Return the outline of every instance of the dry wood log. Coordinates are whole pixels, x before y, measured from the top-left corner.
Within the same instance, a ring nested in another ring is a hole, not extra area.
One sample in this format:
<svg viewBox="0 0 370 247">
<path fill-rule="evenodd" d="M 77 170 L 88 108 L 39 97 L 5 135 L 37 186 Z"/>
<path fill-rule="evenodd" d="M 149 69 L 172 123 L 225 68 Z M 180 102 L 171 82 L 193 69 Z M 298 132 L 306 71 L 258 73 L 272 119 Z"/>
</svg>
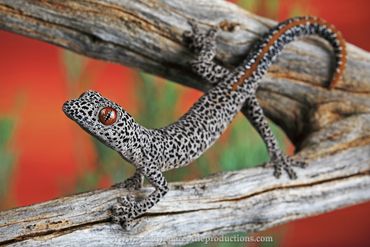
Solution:
<svg viewBox="0 0 370 247">
<path fill-rule="evenodd" d="M 290 181 L 285 177 L 278 180 L 271 177 L 271 169 L 257 168 L 215 175 L 205 179 L 183 183 L 173 183 L 168 195 L 138 221 L 137 225 L 129 232 L 124 232 L 117 226 L 109 223 L 108 209 L 115 201 L 116 197 L 126 195 L 126 191 L 114 189 L 100 190 L 58 199 L 36 205 L 0 212 L 0 243 L 16 246 L 85 246 L 115 246 L 119 245 L 146 246 L 162 244 L 181 244 L 229 232 L 242 231 L 250 232 L 265 229 L 281 223 L 370 200 L 370 56 L 367 52 L 348 44 L 348 66 L 343 80 L 335 90 L 328 90 L 323 86 L 329 77 L 331 64 L 331 51 L 327 44 L 319 39 L 310 38 L 288 45 L 262 82 L 258 97 L 267 115 L 282 127 L 300 151 L 299 155 L 310 163 L 307 169 L 298 171 L 299 180 Z M 190 18 L 206 29 L 213 25 L 221 29 L 217 38 L 219 62 L 231 68 L 241 62 L 254 42 L 275 23 L 247 12 L 225 1 L 185 0 L 120 0 L 52 1 L 0 0 L 0 28 L 45 41 L 88 56 L 139 68 L 191 87 L 206 90 L 210 87 L 192 72 L 187 64 L 193 55 L 183 44 L 182 33 L 190 28 L 187 22 Z M 145 188 L 140 193 L 149 193 L 151 188 Z"/>
</svg>

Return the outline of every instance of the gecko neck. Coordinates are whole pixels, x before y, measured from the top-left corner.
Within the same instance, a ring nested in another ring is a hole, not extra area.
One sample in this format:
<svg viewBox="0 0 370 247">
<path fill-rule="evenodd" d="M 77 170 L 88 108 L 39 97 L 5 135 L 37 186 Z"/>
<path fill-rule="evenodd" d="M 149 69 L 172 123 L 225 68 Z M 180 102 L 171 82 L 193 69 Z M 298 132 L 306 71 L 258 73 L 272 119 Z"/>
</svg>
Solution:
<svg viewBox="0 0 370 247">
<path fill-rule="evenodd" d="M 142 158 L 143 152 L 142 153 L 144 143 L 146 138 L 145 137 L 148 130 L 142 126 L 134 120 L 133 120 L 129 128 L 131 132 L 127 134 L 127 130 L 125 129 L 120 130 L 123 137 L 120 143 L 120 144 L 113 148 L 124 158 L 124 159 L 134 164 L 138 164 Z"/>
</svg>

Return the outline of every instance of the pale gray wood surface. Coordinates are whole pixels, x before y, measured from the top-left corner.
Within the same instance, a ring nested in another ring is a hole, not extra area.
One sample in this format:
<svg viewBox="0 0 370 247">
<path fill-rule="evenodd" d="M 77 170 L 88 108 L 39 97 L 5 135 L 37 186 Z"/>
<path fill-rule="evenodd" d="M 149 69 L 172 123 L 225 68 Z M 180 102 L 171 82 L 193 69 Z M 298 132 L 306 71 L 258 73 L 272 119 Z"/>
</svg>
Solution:
<svg viewBox="0 0 370 247">
<path fill-rule="evenodd" d="M 219 174 L 200 180 L 183 183 L 172 183 L 168 195 L 144 216 L 130 232 L 123 231 L 119 226 L 109 223 L 107 210 L 115 201 L 115 197 L 127 194 L 123 191 L 116 189 L 94 191 L 8 211 L 0 212 L 0 243 L 6 243 L 17 246 L 116 246 L 128 241 L 124 246 L 150 246 L 154 244 L 173 243 L 170 239 L 176 238 L 184 243 L 211 236 L 234 231 L 259 231 L 289 221 L 365 201 L 370 199 L 370 178 L 369 174 L 370 146 L 347 150 L 325 158 L 313 159 L 307 169 L 298 171 L 299 180 L 292 181 L 285 177 L 277 180 L 271 178 L 272 169 L 257 168 Z M 146 188 L 141 192 L 149 193 L 150 189 Z"/>
<path fill-rule="evenodd" d="M 107 210 L 117 197 L 126 194 L 121 190 L 100 190 L 63 198 L 27 207 L 0 212 L 0 244 L 8 244 L 16 246 L 82 246 L 86 245 L 107 246 L 127 245 L 136 246 L 148 246 L 167 243 L 176 244 L 172 239 L 180 238 L 183 243 L 210 236 L 242 230 L 248 232 L 262 230 L 278 224 L 366 201 L 370 198 L 370 54 L 360 49 L 348 44 L 349 60 L 344 79 L 335 90 L 327 90 L 322 86 L 329 77 L 330 49 L 326 43 L 318 39 L 313 38 L 296 42 L 288 46 L 263 80 L 258 94 L 260 102 L 268 116 L 281 126 L 300 150 L 299 156 L 309 161 L 309 167 L 305 170 L 298 170 L 299 180 L 291 181 L 284 177 L 278 180 L 273 178 L 271 169 L 256 168 L 235 172 L 221 174 L 195 181 L 171 184 L 171 191 L 161 202 L 147 213 L 130 232 L 124 232 L 117 226 L 109 223 Z M 183 45 L 181 36 L 184 31 L 189 29 L 187 22 L 191 17 L 205 29 L 217 24 L 221 30 L 217 38 L 219 62 L 231 67 L 240 62 L 248 51 L 250 45 L 272 26 L 274 22 L 246 12 L 225 1 L 181 0 L 120 1 L 116 0 L 64 1 L 48 1 L 0 0 L 0 28 L 55 44 L 88 56 L 133 66 L 195 88 L 206 90 L 209 86 L 193 74 L 187 64 L 193 55 Z M 143 192 L 148 193 L 150 189 L 146 188 Z"/>
</svg>

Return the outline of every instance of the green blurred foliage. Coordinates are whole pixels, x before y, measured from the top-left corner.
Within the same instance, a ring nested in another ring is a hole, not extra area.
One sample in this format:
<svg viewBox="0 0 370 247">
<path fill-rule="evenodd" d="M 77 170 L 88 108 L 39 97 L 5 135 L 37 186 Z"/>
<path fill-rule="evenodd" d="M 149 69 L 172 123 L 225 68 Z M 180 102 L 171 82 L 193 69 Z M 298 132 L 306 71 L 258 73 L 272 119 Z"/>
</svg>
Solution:
<svg viewBox="0 0 370 247">
<path fill-rule="evenodd" d="M 16 161 L 16 156 L 14 152 L 9 145 L 10 140 L 13 138 L 15 125 L 15 121 L 11 118 L 5 118 L 1 117 L 0 120 L 0 199 L 5 197 L 8 191 L 12 172 Z"/>
<path fill-rule="evenodd" d="M 302 15 L 307 11 L 299 4 L 295 4 L 291 11 L 290 12 L 290 16 L 297 16 Z"/>
<path fill-rule="evenodd" d="M 138 75 L 138 79 L 136 85 L 136 92 L 137 97 L 141 100 L 138 106 L 140 114 L 137 117 L 137 121 L 141 124 L 148 127 L 153 128 L 160 128 L 171 123 L 176 120 L 176 105 L 177 105 L 181 90 L 180 86 L 174 83 L 169 82 L 151 75 L 139 71 Z"/>
<path fill-rule="evenodd" d="M 113 184 L 121 182 L 130 175 L 134 173 L 134 169 L 132 165 L 126 161 L 122 159 L 118 153 L 111 149 L 106 146 L 94 137 L 91 137 L 96 153 L 95 168 L 94 170 L 90 170 L 86 172 L 78 179 L 76 191 L 79 192 L 90 190 L 98 187 L 103 178 L 110 178 Z"/>
<path fill-rule="evenodd" d="M 278 11 L 280 3 L 280 0 L 240 0 L 236 1 L 236 4 L 243 8 L 244 8 L 253 13 L 259 14 L 268 17 L 272 18 L 276 18 L 277 16 Z"/>
<path fill-rule="evenodd" d="M 79 79 L 80 79 L 85 69 L 87 58 L 83 56 L 77 54 L 73 52 L 67 50 L 63 50 L 62 55 L 62 61 L 64 65 L 67 77 L 67 80 L 70 86 L 81 83 Z"/>
</svg>

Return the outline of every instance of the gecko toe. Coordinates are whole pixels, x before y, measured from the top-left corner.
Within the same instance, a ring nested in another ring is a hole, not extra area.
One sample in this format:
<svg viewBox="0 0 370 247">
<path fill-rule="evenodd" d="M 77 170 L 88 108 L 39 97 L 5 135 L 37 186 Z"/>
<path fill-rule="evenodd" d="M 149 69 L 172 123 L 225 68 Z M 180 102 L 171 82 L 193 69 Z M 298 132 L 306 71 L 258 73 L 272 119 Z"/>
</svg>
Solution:
<svg viewBox="0 0 370 247">
<path fill-rule="evenodd" d="M 302 161 L 298 161 L 284 154 L 279 154 L 275 159 L 270 162 L 272 165 L 274 169 L 274 176 L 278 179 L 281 175 L 283 170 L 287 173 L 288 177 L 293 180 L 298 178 L 297 174 L 296 173 L 293 168 L 294 167 L 298 167 L 303 168 L 307 166 L 307 163 Z M 264 167 L 270 167 L 271 165 L 267 166 Z"/>
<path fill-rule="evenodd" d="M 111 220 L 113 223 L 120 224 L 124 229 L 128 229 L 131 224 L 130 223 L 134 218 L 135 217 L 134 210 L 135 212 L 136 202 L 134 196 L 130 195 L 128 195 L 124 197 L 117 198 L 117 203 L 110 208 Z"/>
</svg>

